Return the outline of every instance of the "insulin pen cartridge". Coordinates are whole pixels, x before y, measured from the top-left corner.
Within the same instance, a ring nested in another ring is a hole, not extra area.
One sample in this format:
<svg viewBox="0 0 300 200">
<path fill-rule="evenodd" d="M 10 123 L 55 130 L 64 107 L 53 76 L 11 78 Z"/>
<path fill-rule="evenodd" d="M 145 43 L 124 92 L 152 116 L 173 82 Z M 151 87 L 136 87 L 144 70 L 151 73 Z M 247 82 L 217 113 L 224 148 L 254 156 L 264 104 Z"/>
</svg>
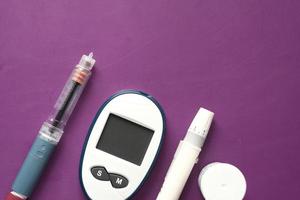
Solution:
<svg viewBox="0 0 300 200">
<path fill-rule="evenodd" d="M 36 186 L 41 175 L 52 153 L 59 142 L 63 132 L 63 130 L 79 98 L 91 74 L 91 71 L 95 63 L 92 52 L 87 56 L 83 55 L 78 65 L 77 64 L 58 99 L 54 107 L 54 111 L 42 126 L 37 137 L 34 142 L 12 186 L 12 192 L 8 194 L 6 200 L 14 200 L 27 199 L 31 194 Z"/>
<path fill-rule="evenodd" d="M 202 148 L 209 130 L 214 115 L 215 114 L 203 108 L 200 108 L 198 112 L 194 118 L 190 126 L 184 139 L 180 141 L 179 145 L 176 151 L 172 162 L 169 168 L 160 192 L 155 200 L 178 200 L 181 194 L 187 180 L 194 166 L 198 159 L 198 156 Z"/>
</svg>

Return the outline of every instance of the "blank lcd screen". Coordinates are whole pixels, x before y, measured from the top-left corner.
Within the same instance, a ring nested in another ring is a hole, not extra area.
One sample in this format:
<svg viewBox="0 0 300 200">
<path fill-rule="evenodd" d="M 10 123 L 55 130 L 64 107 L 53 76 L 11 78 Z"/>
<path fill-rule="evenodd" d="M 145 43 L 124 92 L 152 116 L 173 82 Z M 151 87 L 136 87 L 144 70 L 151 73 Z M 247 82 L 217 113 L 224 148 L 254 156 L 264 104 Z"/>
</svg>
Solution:
<svg viewBox="0 0 300 200">
<path fill-rule="evenodd" d="M 154 133 L 154 131 L 145 127 L 132 122 L 113 114 L 110 114 L 105 125 L 99 140 L 97 144 L 96 148 L 113 155 L 135 164 L 140 166 L 142 162 L 151 140 Z"/>
</svg>

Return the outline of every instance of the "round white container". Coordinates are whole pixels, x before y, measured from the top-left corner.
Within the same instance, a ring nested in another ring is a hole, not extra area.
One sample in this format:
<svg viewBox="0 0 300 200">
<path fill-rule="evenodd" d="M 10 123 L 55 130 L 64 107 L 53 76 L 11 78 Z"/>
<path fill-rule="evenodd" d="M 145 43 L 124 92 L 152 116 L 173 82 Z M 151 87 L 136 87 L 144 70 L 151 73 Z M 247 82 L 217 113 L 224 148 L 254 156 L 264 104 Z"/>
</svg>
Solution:
<svg viewBox="0 0 300 200">
<path fill-rule="evenodd" d="M 236 167 L 230 164 L 224 163 L 216 162 L 208 165 L 202 170 L 200 174 L 198 179 L 201 192 L 206 200 L 241 200 L 244 198 L 246 191 L 246 181 L 244 176 L 240 170 Z"/>
</svg>

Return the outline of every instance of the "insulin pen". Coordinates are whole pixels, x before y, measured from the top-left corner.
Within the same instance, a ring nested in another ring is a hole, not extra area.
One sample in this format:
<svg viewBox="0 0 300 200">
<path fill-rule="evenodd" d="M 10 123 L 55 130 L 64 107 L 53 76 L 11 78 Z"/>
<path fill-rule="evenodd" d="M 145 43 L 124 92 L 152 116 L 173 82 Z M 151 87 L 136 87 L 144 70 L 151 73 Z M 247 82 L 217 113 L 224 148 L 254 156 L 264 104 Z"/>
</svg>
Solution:
<svg viewBox="0 0 300 200">
<path fill-rule="evenodd" d="M 169 168 L 162 187 L 160 192 L 158 195 L 156 200 L 178 200 L 181 194 L 185 184 L 191 172 L 194 165 L 197 162 L 199 154 L 204 143 L 210 127 L 214 115 L 215 114 L 203 108 L 200 108 L 198 112 L 192 122 L 190 126 L 184 139 L 180 141 L 179 145 L 176 151 L 172 162 Z"/>
<path fill-rule="evenodd" d="M 77 64 L 58 99 L 54 107 L 54 112 L 42 126 L 37 137 L 34 142 L 12 186 L 12 191 L 7 195 L 6 200 L 20 200 L 27 199 L 31 194 L 36 186 L 41 175 L 48 162 L 50 157 L 58 143 L 63 133 L 63 130 L 84 88 L 91 74 L 91 71 L 95 63 L 92 52 L 87 56 L 83 55 L 78 65 Z"/>
</svg>

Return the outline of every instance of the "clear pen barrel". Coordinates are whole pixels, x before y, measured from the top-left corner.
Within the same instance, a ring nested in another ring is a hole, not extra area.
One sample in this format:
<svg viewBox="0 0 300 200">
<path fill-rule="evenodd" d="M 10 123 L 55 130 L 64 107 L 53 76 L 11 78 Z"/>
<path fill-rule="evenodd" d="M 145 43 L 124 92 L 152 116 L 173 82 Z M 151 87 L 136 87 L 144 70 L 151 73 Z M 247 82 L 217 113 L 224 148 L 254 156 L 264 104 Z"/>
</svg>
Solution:
<svg viewBox="0 0 300 200">
<path fill-rule="evenodd" d="M 79 63 L 75 68 L 63 89 L 54 107 L 54 112 L 49 116 L 48 123 L 57 128 L 63 130 L 63 129 L 67 122 L 85 86 L 91 74 L 91 70 L 95 62 L 95 61 L 92 57 L 92 53 L 88 56 L 84 55 L 81 59 Z"/>
<path fill-rule="evenodd" d="M 71 76 L 66 84 L 63 89 L 54 107 L 54 110 L 52 114 L 49 119 L 49 123 L 55 127 L 63 129 L 71 114 L 81 94 L 88 79 L 90 75 L 90 73 L 91 72 L 80 69 L 80 67 L 76 67 L 73 71 Z"/>
</svg>

